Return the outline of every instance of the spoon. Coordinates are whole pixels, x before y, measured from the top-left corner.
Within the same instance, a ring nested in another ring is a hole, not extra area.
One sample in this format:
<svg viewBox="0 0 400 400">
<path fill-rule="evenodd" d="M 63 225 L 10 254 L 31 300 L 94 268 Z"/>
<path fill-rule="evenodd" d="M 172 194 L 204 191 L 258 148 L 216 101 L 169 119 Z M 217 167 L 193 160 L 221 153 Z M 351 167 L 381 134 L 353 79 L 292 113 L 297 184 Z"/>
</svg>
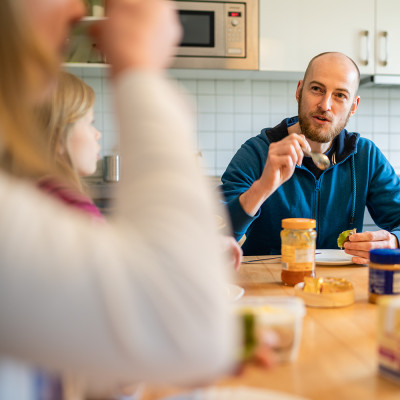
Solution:
<svg viewBox="0 0 400 400">
<path fill-rule="evenodd" d="M 309 152 L 308 150 L 302 149 L 304 154 L 309 157 L 311 157 L 314 163 L 319 169 L 324 170 L 328 169 L 330 166 L 330 161 L 328 157 L 324 154 L 316 152 Z"/>
</svg>

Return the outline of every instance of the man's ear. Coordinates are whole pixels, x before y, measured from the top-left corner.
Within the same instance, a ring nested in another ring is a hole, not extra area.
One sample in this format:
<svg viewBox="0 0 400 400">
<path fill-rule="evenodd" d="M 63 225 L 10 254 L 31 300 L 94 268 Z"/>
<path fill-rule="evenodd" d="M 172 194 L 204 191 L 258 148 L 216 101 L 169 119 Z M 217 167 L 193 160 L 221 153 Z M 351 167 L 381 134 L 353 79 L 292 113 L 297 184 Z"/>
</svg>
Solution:
<svg viewBox="0 0 400 400">
<path fill-rule="evenodd" d="M 298 103 L 299 101 L 300 93 L 302 89 L 303 85 L 303 80 L 299 80 L 297 85 L 296 94 L 296 99 Z"/>
</svg>

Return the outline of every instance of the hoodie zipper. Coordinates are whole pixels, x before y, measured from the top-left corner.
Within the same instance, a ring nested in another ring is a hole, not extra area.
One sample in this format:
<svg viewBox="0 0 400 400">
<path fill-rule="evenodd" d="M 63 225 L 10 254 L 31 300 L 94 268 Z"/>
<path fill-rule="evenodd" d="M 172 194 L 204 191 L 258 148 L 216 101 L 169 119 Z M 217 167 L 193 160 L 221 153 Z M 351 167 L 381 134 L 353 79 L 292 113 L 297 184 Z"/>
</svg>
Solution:
<svg viewBox="0 0 400 400">
<path fill-rule="evenodd" d="M 313 219 L 317 220 L 316 221 L 316 230 L 318 233 L 319 229 L 319 220 L 318 215 L 319 217 L 319 211 L 318 213 L 319 208 L 320 196 L 321 182 L 320 178 L 315 180 L 315 205 L 313 213 Z"/>
</svg>

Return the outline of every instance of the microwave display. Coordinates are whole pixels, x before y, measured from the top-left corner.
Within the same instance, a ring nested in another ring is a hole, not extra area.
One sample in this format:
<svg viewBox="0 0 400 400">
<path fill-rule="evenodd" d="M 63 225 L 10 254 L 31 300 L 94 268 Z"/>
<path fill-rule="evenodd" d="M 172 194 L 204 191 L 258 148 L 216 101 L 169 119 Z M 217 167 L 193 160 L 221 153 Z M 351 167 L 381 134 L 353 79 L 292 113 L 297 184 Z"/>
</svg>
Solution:
<svg viewBox="0 0 400 400">
<path fill-rule="evenodd" d="M 215 38 L 215 17 L 214 12 L 204 11 L 194 11 L 180 10 L 179 15 L 183 30 L 183 39 L 180 46 L 201 47 L 214 47 L 215 43 L 214 36 Z"/>
</svg>

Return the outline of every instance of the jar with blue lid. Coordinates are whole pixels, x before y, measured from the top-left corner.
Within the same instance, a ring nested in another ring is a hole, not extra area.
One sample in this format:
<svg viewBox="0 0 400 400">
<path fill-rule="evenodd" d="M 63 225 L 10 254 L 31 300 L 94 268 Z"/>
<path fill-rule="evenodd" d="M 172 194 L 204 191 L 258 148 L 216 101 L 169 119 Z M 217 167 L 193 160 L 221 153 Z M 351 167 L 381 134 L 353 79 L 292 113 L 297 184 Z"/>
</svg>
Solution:
<svg viewBox="0 0 400 400">
<path fill-rule="evenodd" d="M 400 249 L 375 249 L 370 251 L 369 276 L 369 301 L 372 303 L 376 303 L 381 296 L 400 296 Z"/>
</svg>

